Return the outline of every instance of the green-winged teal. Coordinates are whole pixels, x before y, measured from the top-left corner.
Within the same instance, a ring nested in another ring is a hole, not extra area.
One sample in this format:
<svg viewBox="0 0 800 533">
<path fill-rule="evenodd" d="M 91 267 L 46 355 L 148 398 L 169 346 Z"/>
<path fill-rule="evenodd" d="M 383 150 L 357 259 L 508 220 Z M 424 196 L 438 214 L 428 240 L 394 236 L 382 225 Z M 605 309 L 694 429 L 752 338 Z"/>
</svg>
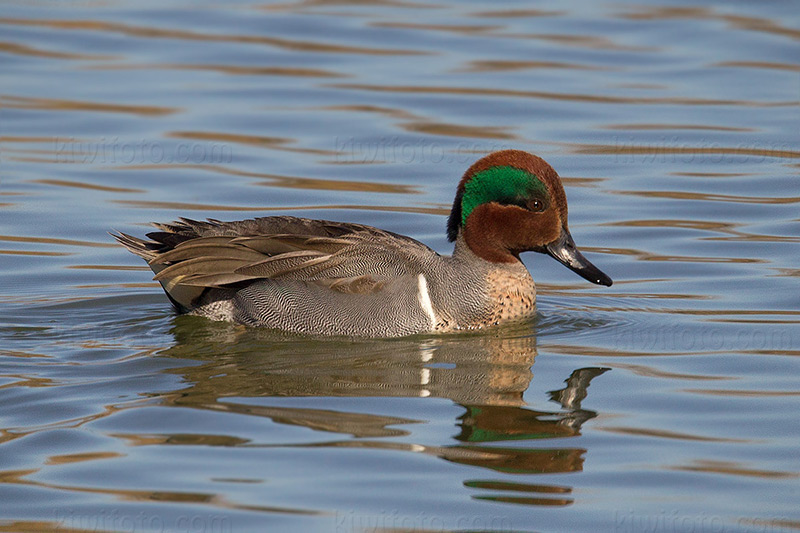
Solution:
<svg viewBox="0 0 800 533">
<path fill-rule="evenodd" d="M 482 157 L 467 170 L 459 184 L 447 227 L 448 239 L 456 244 L 452 256 L 442 256 L 414 239 L 365 225 L 279 216 L 231 222 L 182 220 L 169 224 L 153 224 L 159 231 L 147 233 L 148 241 L 124 234 L 113 235 L 131 252 L 145 259 L 175 307 L 181 312 L 245 324 L 305 333 L 371 336 L 391 336 L 481 328 L 534 315 L 535 283 L 518 255 L 526 251 L 545 252 L 592 283 L 609 286 L 613 281 L 580 254 L 568 230 L 566 196 L 558 174 L 543 159 L 522 151 L 504 150 Z"/>
</svg>

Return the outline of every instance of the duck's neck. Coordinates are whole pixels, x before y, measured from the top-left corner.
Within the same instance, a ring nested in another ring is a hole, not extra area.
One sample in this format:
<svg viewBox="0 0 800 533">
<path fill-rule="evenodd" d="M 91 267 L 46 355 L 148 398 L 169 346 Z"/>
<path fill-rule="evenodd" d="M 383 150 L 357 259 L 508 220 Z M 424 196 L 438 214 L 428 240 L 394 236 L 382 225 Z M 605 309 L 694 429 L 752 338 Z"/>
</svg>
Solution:
<svg viewBox="0 0 800 533">
<path fill-rule="evenodd" d="M 459 263 L 459 270 L 479 279 L 484 301 L 456 321 L 462 328 L 480 328 L 530 316 L 534 313 L 535 297 L 535 285 L 531 276 L 524 264 L 518 258 L 513 262 L 492 262 L 482 258 L 471 249 L 460 233 L 456 240 L 452 259 Z"/>
<path fill-rule="evenodd" d="M 492 261 L 491 256 L 488 260 L 480 250 L 473 250 L 468 243 L 464 235 L 463 231 L 459 231 L 453 253 L 453 259 L 471 264 L 475 268 L 490 270 L 511 268 L 512 269 L 525 268 L 519 258 L 510 254 L 504 256 L 502 260 Z"/>
</svg>

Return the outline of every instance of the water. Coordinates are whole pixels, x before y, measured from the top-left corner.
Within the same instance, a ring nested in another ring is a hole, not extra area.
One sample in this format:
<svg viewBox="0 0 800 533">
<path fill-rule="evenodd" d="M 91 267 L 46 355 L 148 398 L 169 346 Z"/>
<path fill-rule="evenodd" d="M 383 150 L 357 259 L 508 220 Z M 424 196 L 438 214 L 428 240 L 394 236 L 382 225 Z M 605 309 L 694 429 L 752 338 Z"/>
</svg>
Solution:
<svg viewBox="0 0 800 533">
<path fill-rule="evenodd" d="M 799 16 L 792 2 L 704 4 L 574 2 L 532 9 L 525 3 L 323 2 L 5 2 L 0 10 L 2 79 L 0 367 L 0 531 L 172 531 L 780 531 L 800 529 L 800 397 L 798 123 L 800 116 Z M 444 225 L 457 181 L 467 166 L 486 152 L 513 146 L 545 157 L 565 178 L 573 237 L 587 255 L 616 281 L 610 289 L 590 285 L 544 255 L 524 257 L 539 286 L 538 316 L 533 323 L 479 334 L 385 340 L 293 338 L 175 315 L 143 262 L 112 242 L 107 230 L 143 235 L 146 223 L 183 217 L 233 219 L 279 213 L 367 223 L 414 237 L 447 254 Z"/>
</svg>

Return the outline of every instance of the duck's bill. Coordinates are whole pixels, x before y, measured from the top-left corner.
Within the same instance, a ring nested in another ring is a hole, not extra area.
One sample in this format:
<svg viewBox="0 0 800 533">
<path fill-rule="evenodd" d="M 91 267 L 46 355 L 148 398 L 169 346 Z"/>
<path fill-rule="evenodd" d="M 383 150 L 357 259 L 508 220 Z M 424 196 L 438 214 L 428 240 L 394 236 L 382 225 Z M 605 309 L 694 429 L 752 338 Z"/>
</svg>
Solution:
<svg viewBox="0 0 800 533">
<path fill-rule="evenodd" d="M 613 282 L 608 276 L 595 266 L 579 252 L 570 234 L 566 229 L 562 229 L 559 239 L 545 246 L 546 253 L 585 279 L 598 285 L 611 286 Z"/>
</svg>

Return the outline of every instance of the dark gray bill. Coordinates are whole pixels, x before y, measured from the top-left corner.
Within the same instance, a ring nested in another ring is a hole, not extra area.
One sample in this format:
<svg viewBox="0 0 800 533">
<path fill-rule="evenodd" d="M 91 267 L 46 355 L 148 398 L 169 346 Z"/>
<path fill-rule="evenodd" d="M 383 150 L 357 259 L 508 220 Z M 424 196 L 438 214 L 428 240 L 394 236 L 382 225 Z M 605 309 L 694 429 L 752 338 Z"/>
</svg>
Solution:
<svg viewBox="0 0 800 533">
<path fill-rule="evenodd" d="M 606 286 L 612 286 L 612 280 L 605 274 L 582 255 L 578 250 L 569 232 L 563 227 L 560 237 L 555 241 L 545 246 L 545 252 L 587 280 L 593 283 Z"/>
</svg>

